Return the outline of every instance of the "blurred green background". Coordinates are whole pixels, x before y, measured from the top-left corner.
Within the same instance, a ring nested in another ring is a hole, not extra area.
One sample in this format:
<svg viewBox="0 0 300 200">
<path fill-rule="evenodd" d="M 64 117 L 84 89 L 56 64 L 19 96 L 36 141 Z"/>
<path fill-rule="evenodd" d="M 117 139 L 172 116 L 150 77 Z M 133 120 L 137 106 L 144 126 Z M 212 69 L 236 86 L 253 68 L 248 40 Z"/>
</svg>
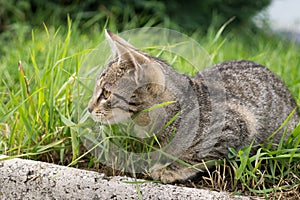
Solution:
<svg viewBox="0 0 300 200">
<path fill-rule="evenodd" d="M 105 24 L 107 19 L 109 19 L 109 23 L 113 23 L 119 31 L 126 29 L 147 26 L 162 26 L 189 32 L 199 30 L 205 31 L 211 26 L 219 27 L 232 17 L 236 17 L 231 26 L 243 28 L 241 27 L 255 28 L 252 19 L 256 14 L 268 6 L 272 0 L 253 0 L 249 1 L 241 0 L 177 0 L 170 1 L 166 0 L 90 0 L 83 1 L 79 0 L 51 0 L 47 1 L 31 0 L 0 0 L 0 32 L 14 29 L 18 25 L 22 24 L 33 28 L 40 25 L 44 22 L 48 25 L 59 25 L 66 22 L 67 14 L 75 21 L 79 24 L 82 30 L 96 25 L 101 26 Z M 127 24 L 133 21 L 136 23 Z M 136 27 L 128 27 L 134 25 Z"/>
</svg>

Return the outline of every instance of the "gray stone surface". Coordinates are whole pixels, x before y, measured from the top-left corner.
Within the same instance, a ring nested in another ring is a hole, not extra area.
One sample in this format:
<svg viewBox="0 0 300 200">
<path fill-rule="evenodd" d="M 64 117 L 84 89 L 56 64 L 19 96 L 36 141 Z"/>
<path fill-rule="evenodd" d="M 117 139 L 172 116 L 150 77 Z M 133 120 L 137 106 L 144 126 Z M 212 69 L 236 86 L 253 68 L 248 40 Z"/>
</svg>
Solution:
<svg viewBox="0 0 300 200">
<path fill-rule="evenodd" d="M 205 200 L 216 199 L 220 200 L 235 199 L 249 199 L 245 197 L 230 197 L 228 193 L 222 192 L 223 193 L 199 189 L 182 187 L 171 185 L 164 185 L 157 183 L 143 183 L 143 180 L 136 180 L 142 183 L 135 184 L 128 182 L 135 182 L 135 179 L 124 177 L 107 177 L 103 174 L 95 172 L 66 167 L 37 161 L 18 159 L 9 159 L 11 160 L 0 161 L 0 199 L 82 199 L 168 199 L 201 199 Z"/>
</svg>

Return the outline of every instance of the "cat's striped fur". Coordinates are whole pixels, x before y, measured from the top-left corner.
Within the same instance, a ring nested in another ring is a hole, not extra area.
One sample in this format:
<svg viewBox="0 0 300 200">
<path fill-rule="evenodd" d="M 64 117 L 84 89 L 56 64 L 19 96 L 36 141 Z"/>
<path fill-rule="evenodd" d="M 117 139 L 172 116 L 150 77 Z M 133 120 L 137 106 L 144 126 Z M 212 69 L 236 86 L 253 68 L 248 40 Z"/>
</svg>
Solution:
<svg viewBox="0 0 300 200">
<path fill-rule="evenodd" d="M 158 136 L 160 143 L 164 145 L 171 144 L 165 150 L 169 153 L 190 164 L 196 164 L 204 160 L 223 158 L 227 156 L 229 147 L 238 149 L 254 141 L 255 144 L 264 142 L 283 122 L 297 106 L 293 97 L 283 82 L 273 73 L 264 67 L 251 61 L 227 61 L 208 68 L 194 77 L 190 77 L 176 72 L 173 68 L 163 61 L 138 50 L 113 33 L 106 31 L 106 37 L 113 50 L 114 58 L 105 68 L 96 81 L 94 92 L 89 104 L 88 109 L 96 120 L 105 123 L 112 124 L 132 120 L 146 131 L 154 125 L 157 133 L 173 116 L 181 112 L 178 118 Z M 151 174 L 154 179 L 158 179 L 165 183 L 185 180 L 195 175 L 197 171 L 175 162 L 167 166 L 163 163 L 154 165 Z M 135 115 L 157 103 L 176 101 L 164 107 L 141 115 Z M 299 121 L 297 112 L 291 119 L 288 127 L 290 132 Z M 275 144 L 281 139 L 282 131 L 274 137 Z M 175 137 L 170 142 L 170 135 L 176 129 Z"/>
</svg>

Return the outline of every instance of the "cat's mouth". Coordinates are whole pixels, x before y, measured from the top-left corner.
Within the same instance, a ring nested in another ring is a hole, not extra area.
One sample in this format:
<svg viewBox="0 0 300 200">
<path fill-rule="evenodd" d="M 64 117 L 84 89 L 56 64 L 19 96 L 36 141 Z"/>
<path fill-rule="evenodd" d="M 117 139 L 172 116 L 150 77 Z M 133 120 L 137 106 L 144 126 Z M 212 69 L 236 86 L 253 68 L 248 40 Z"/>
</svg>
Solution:
<svg viewBox="0 0 300 200">
<path fill-rule="evenodd" d="M 92 119 L 95 121 L 100 122 L 104 124 L 111 125 L 126 122 L 130 121 L 132 119 L 133 113 L 129 112 L 125 112 L 121 109 L 115 109 L 112 111 L 106 111 L 108 112 L 98 110 L 94 111 L 89 111 L 91 114 Z"/>
<path fill-rule="evenodd" d="M 95 121 L 100 122 L 106 124 L 106 122 L 105 117 L 103 113 L 99 111 L 94 111 L 93 109 L 89 108 L 88 107 L 89 114 L 90 112 L 90 117 Z"/>
</svg>

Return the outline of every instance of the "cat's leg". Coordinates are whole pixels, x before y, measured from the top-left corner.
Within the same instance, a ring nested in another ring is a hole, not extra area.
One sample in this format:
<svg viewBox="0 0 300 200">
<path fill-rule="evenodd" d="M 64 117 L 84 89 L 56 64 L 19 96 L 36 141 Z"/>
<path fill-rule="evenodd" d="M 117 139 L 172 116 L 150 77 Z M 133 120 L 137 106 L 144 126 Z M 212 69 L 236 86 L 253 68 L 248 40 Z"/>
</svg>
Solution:
<svg viewBox="0 0 300 200">
<path fill-rule="evenodd" d="M 189 152 L 194 152 L 193 159 L 190 154 L 186 155 L 181 155 L 178 159 L 187 160 L 190 164 L 192 161 L 195 167 L 191 167 L 174 161 L 171 165 L 165 166 L 161 164 L 157 164 L 150 170 L 152 178 L 155 180 L 160 180 L 164 183 L 172 183 L 178 181 L 185 181 L 193 177 L 199 172 L 203 171 L 206 168 L 201 164 L 201 160 L 205 160 L 207 161 L 226 158 L 228 154 L 228 148 L 232 148 L 239 149 L 246 145 L 249 145 L 255 138 L 256 133 L 256 129 L 254 121 L 251 115 L 244 112 L 239 106 L 239 109 L 228 109 L 226 113 L 225 121 L 222 123 L 221 132 L 216 136 L 214 131 L 211 135 L 215 134 L 214 135 L 215 141 L 213 142 L 207 142 L 211 140 L 207 139 L 206 143 L 201 142 L 201 144 L 194 146 L 193 149 L 189 149 Z M 203 152 L 208 152 L 204 155 Z M 200 170 L 194 169 L 196 168 Z"/>
<path fill-rule="evenodd" d="M 173 163 L 167 166 L 158 163 L 153 166 L 150 170 L 151 176 L 154 180 L 159 180 L 164 184 L 168 183 L 181 182 L 186 181 L 192 178 L 197 175 L 197 173 L 202 171 L 199 167 L 189 166 L 184 165 L 177 162 L 173 162 Z"/>
</svg>

